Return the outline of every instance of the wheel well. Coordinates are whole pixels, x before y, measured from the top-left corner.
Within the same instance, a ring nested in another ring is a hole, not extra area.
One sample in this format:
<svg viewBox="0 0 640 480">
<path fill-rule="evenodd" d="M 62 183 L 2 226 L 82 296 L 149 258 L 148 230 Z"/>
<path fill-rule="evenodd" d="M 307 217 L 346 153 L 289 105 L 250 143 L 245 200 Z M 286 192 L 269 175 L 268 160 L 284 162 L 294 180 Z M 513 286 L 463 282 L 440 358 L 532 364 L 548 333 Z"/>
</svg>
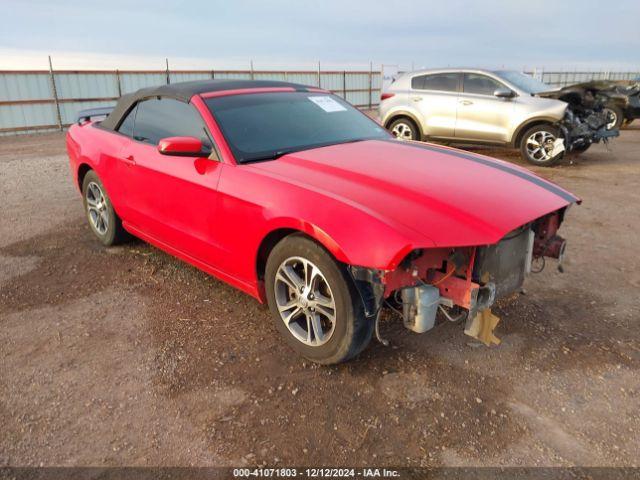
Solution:
<svg viewBox="0 0 640 480">
<path fill-rule="evenodd" d="M 420 126 L 418 122 L 413 118 L 409 115 L 405 114 L 397 114 L 399 115 L 395 115 L 388 119 L 384 126 L 388 129 L 393 122 L 400 119 L 404 119 L 408 120 L 415 125 L 421 137 L 422 135 L 422 131 Z"/>
<path fill-rule="evenodd" d="M 539 120 L 535 120 L 525 124 L 520 127 L 517 132 L 515 140 L 512 145 L 516 148 L 520 148 L 523 137 L 525 132 L 531 128 L 536 126 L 543 125 L 553 125 L 553 122 L 548 120 L 540 119 Z"/>
<path fill-rule="evenodd" d="M 315 238 L 304 231 L 292 228 L 280 228 L 269 233 L 262 241 L 258 249 L 256 260 L 256 272 L 258 280 L 260 281 L 264 280 L 267 260 L 271 252 L 276 245 L 286 237 L 294 234 L 305 237 L 319 245 L 323 249 L 333 258 L 338 261 L 333 253 L 328 248 Z"/>
<path fill-rule="evenodd" d="M 86 175 L 90 170 L 92 170 L 90 166 L 87 164 L 82 163 L 79 167 L 77 176 L 78 186 L 81 192 L 82 190 L 83 182 Z"/>
<path fill-rule="evenodd" d="M 295 233 L 302 233 L 301 231 L 293 229 L 284 228 L 278 229 L 271 232 L 263 239 L 258 249 L 256 260 L 256 268 L 257 278 L 260 280 L 264 280 L 267 260 L 270 253 L 277 243 L 278 243 L 283 239 L 288 236 Z"/>
</svg>

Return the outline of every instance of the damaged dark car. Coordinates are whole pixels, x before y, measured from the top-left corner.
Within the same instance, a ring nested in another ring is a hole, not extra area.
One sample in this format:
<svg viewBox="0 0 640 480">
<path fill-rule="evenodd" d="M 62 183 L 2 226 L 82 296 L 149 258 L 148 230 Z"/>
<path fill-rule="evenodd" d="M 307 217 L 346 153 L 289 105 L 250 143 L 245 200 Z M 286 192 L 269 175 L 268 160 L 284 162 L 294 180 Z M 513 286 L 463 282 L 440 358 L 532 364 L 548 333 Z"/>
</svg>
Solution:
<svg viewBox="0 0 640 480">
<path fill-rule="evenodd" d="M 556 98 L 571 104 L 574 110 L 602 109 L 607 115 L 608 122 L 606 126 L 608 130 L 618 129 L 640 117 L 640 81 L 628 81 L 596 80 L 564 87 L 558 90 L 540 94 L 549 98 Z"/>
</svg>

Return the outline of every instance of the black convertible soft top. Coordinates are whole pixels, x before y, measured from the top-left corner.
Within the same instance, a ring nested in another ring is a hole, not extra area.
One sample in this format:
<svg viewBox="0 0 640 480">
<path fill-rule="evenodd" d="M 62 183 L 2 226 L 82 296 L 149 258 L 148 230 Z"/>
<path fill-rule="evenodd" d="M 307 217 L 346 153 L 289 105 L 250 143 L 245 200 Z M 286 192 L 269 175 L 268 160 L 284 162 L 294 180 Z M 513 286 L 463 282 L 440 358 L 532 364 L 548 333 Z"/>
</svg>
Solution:
<svg viewBox="0 0 640 480">
<path fill-rule="evenodd" d="M 159 96 L 169 97 L 187 103 L 195 95 L 211 92 L 240 89 L 286 87 L 293 88 L 297 91 L 308 91 L 311 87 L 287 82 L 262 80 L 213 80 L 191 81 L 153 87 L 144 88 L 132 93 L 121 96 L 112 112 L 99 124 L 103 128 L 113 130 L 117 127 L 122 119 L 137 102 L 144 99 Z"/>
</svg>

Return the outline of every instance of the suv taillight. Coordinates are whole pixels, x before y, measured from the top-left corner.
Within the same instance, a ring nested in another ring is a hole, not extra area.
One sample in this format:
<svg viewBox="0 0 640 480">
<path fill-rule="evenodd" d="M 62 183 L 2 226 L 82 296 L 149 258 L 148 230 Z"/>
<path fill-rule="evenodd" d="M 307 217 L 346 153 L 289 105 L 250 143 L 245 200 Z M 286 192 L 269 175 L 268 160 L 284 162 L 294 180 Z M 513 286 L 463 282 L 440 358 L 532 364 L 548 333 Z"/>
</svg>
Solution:
<svg viewBox="0 0 640 480">
<path fill-rule="evenodd" d="M 381 97 L 381 101 L 391 98 L 396 94 L 392 93 L 382 93 Z"/>
</svg>

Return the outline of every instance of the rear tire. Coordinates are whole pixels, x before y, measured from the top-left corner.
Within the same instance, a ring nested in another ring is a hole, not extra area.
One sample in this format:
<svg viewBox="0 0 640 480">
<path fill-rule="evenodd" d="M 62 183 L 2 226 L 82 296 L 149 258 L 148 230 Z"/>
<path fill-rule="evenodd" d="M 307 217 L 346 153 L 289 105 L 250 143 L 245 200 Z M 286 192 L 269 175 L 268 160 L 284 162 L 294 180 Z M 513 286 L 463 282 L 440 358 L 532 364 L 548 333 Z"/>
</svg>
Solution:
<svg viewBox="0 0 640 480">
<path fill-rule="evenodd" d="M 86 173 L 82 185 L 83 203 L 89 224 L 92 231 L 104 246 L 112 246 L 123 242 L 129 239 L 128 233 L 124 230 L 121 220 L 114 210 L 109 197 L 98 175 L 92 169 Z"/>
<path fill-rule="evenodd" d="M 401 117 L 393 121 L 389 126 L 388 130 L 397 138 L 403 140 L 420 140 L 420 135 L 419 130 L 416 124 L 410 119 L 405 117 Z"/>
<path fill-rule="evenodd" d="M 556 164 L 564 156 L 564 152 L 553 157 L 549 156 L 555 139 L 560 138 L 559 130 L 555 127 L 549 124 L 543 124 L 531 127 L 523 134 L 520 146 L 520 151 L 522 158 L 533 165 L 544 166 L 551 166 Z"/>
<path fill-rule="evenodd" d="M 334 364 L 346 361 L 358 355 L 369 343 L 374 327 L 374 319 L 367 318 L 360 298 L 344 266 L 335 261 L 321 246 L 303 235 L 295 234 L 285 238 L 274 247 L 267 260 L 265 275 L 265 287 L 268 303 L 276 328 L 294 350 L 311 361 L 322 364 Z"/>
</svg>

